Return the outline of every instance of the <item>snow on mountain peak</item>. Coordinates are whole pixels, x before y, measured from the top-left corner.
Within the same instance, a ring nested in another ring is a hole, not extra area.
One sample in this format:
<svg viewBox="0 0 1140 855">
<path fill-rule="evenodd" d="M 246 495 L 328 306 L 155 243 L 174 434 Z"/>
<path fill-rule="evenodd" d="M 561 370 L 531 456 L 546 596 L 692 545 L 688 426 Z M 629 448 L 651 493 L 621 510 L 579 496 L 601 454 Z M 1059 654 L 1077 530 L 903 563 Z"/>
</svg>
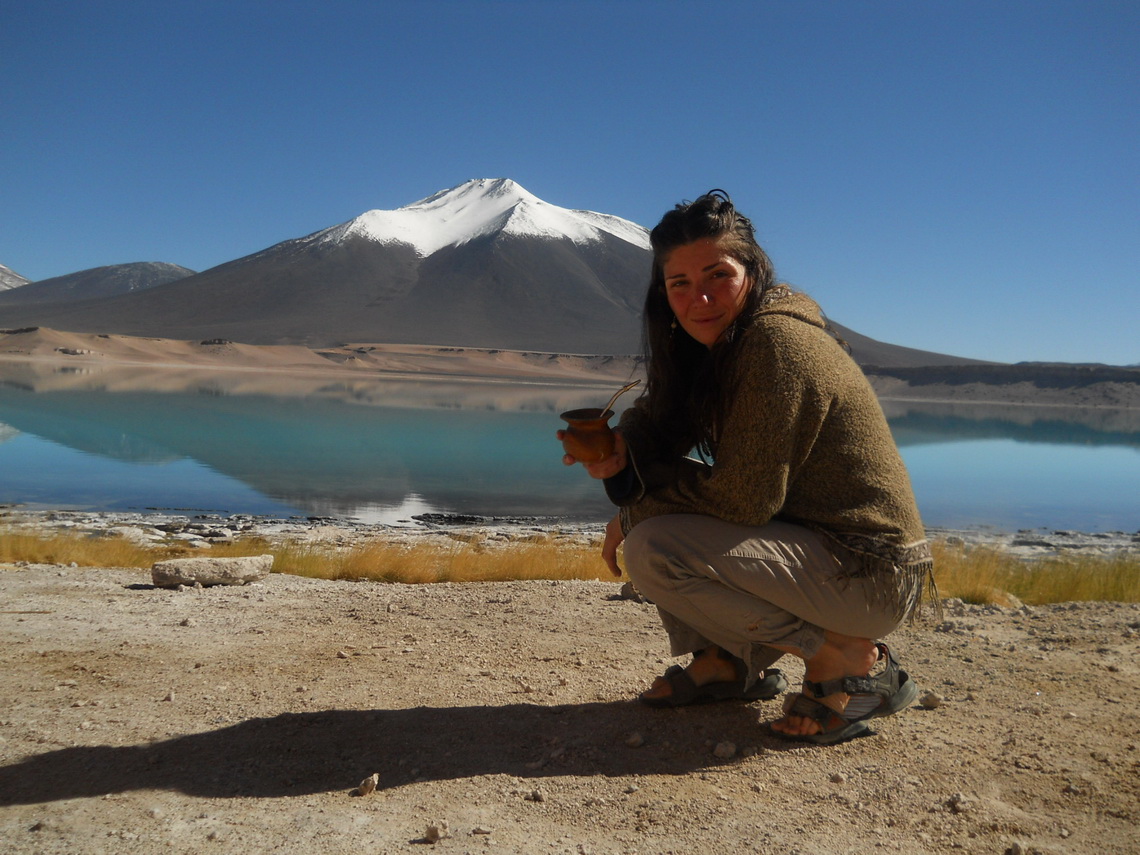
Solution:
<svg viewBox="0 0 1140 855">
<path fill-rule="evenodd" d="M 4 265 L 0 264 L 0 291 L 4 291 L 27 284 L 29 280 Z"/>
<path fill-rule="evenodd" d="M 400 243 L 412 245 L 423 258 L 447 246 L 461 244 L 478 237 L 501 233 L 513 235 L 565 238 L 582 244 L 599 241 L 602 231 L 643 248 L 649 249 L 647 229 L 613 215 L 565 209 L 543 201 L 510 179 L 476 179 L 392 211 L 372 210 L 351 221 L 319 233 L 320 241 L 339 242 L 353 235 L 383 243 Z"/>
</svg>

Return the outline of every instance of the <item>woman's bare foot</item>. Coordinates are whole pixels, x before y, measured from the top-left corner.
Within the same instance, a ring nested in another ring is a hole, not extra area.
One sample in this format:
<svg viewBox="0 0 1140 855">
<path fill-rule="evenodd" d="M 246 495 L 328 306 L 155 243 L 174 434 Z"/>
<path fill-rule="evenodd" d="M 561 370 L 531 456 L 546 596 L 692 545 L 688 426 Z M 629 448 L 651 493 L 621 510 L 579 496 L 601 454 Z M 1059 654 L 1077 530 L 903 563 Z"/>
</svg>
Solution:
<svg viewBox="0 0 1140 855">
<path fill-rule="evenodd" d="M 731 660 L 719 657 L 717 646 L 711 646 L 696 653 L 693 660 L 684 670 L 697 687 L 717 682 L 727 682 L 739 679 L 736 670 Z M 672 685 L 663 677 L 658 676 L 649 688 L 640 695 L 642 699 L 648 701 L 662 700 L 669 697 L 673 691 Z"/>
<path fill-rule="evenodd" d="M 848 676 L 868 676 L 880 657 L 874 641 L 826 632 L 824 644 L 813 658 L 805 662 L 805 682 L 824 682 Z M 771 729 L 788 736 L 810 736 L 822 732 L 823 726 L 813 719 L 797 715 L 787 715 L 771 723 Z M 842 715 L 852 697 L 846 693 L 838 692 L 815 700 Z"/>
</svg>

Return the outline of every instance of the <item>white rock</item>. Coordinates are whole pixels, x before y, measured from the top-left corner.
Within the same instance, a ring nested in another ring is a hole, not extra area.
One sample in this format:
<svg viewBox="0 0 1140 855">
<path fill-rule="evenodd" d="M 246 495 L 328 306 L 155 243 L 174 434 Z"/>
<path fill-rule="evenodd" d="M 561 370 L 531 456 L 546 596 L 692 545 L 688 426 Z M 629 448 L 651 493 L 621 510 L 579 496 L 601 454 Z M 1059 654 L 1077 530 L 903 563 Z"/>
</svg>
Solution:
<svg viewBox="0 0 1140 855">
<path fill-rule="evenodd" d="M 156 587 L 174 588 L 180 585 L 243 585 L 264 578 L 272 570 L 274 555 L 266 555 L 229 558 L 216 558 L 200 557 L 173 559 L 156 562 L 152 567 L 152 582 Z"/>
</svg>

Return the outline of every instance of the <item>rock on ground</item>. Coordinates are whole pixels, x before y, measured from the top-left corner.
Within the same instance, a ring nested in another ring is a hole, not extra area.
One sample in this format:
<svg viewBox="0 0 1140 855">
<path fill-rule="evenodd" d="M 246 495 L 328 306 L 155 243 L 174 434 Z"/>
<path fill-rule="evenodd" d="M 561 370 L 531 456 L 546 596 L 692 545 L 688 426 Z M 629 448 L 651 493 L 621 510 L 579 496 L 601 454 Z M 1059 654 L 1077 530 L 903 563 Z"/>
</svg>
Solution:
<svg viewBox="0 0 1140 855">
<path fill-rule="evenodd" d="M 261 579 L 270 573 L 274 560 L 272 553 L 256 556 L 219 558 L 203 557 L 176 558 L 156 562 L 152 567 L 152 582 L 156 587 L 173 588 L 180 586 L 244 585 Z"/>
</svg>

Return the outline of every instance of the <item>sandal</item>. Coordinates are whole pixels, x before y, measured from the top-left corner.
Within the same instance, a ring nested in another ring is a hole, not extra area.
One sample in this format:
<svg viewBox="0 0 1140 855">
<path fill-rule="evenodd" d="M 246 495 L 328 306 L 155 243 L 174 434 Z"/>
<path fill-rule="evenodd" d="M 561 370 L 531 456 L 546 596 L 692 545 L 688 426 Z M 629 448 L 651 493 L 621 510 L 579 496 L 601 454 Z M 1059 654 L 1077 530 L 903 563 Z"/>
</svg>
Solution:
<svg viewBox="0 0 1140 855">
<path fill-rule="evenodd" d="M 666 708 L 726 701 L 745 701 L 770 700 L 787 688 L 787 681 L 778 669 L 767 669 L 750 687 L 745 685 L 748 669 L 744 661 L 716 646 L 714 655 L 733 664 L 736 675 L 735 680 L 713 682 L 698 686 L 681 665 L 670 666 L 661 677 L 671 686 L 671 693 L 663 697 L 647 697 L 644 693 L 638 696 L 640 701 L 651 707 Z"/>
<path fill-rule="evenodd" d="M 901 669 L 885 643 L 880 642 L 876 644 L 879 652 L 879 660 L 886 659 L 887 665 L 883 672 L 876 676 L 848 676 L 820 682 L 804 681 L 803 688 L 812 694 L 796 693 L 785 699 L 784 714 L 808 718 L 820 724 L 821 730 L 818 734 L 787 734 L 768 727 L 769 732 L 778 738 L 822 744 L 833 744 L 873 733 L 865 722 L 869 719 L 892 715 L 907 707 L 917 698 L 918 688 L 907 672 Z M 852 697 L 842 714 L 816 700 L 834 693 L 845 693 Z M 873 702 L 877 697 L 879 701 L 868 709 L 868 703 Z"/>
</svg>

